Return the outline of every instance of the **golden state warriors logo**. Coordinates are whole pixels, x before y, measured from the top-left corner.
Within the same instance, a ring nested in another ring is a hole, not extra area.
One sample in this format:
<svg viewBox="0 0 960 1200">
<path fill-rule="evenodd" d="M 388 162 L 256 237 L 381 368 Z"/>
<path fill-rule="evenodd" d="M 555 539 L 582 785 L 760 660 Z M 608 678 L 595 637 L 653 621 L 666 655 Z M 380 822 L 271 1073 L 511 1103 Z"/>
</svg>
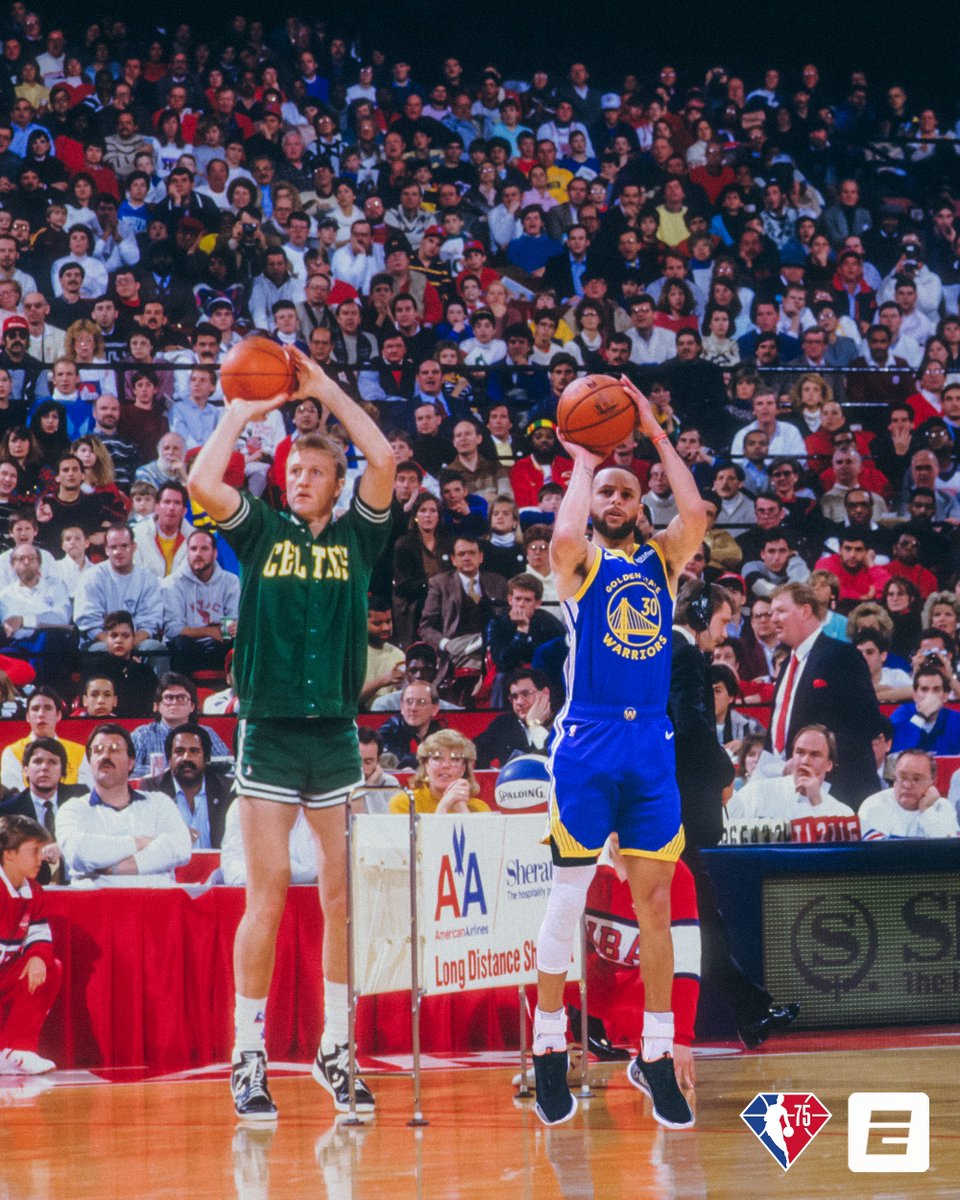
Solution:
<svg viewBox="0 0 960 1200">
<path fill-rule="evenodd" d="M 649 658 L 667 645 L 662 632 L 662 612 L 658 594 L 659 587 L 646 578 L 628 579 L 616 582 L 609 598 L 606 612 L 607 630 L 603 638 L 604 645 L 623 658 L 637 660 Z"/>
</svg>

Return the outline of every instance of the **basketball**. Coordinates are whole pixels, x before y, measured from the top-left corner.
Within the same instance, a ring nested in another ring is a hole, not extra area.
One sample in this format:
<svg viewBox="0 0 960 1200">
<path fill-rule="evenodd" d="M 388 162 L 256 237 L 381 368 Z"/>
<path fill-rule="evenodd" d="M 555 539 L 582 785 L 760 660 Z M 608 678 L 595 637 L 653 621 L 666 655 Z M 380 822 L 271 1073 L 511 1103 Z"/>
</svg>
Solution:
<svg viewBox="0 0 960 1200">
<path fill-rule="evenodd" d="M 565 388 L 558 403 L 557 420 L 560 432 L 565 439 L 599 454 L 604 454 L 630 435 L 637 422 L 637 411 L 635 403 L 619 381 L 610 376 L 597 374 L 578 378 Z"/>
<path fill-rule="evenodd" d="M 292 392 L 296 385 L 296 372 L 291 358 L 284 347 L 264 336 L 255 335 L 245 338 L 229 351 L 222 364 L 220 378 L 225 400 L 229 402 L 235 399 L 257 401 L 270 399 L 279 394 Z"/>
</svg>

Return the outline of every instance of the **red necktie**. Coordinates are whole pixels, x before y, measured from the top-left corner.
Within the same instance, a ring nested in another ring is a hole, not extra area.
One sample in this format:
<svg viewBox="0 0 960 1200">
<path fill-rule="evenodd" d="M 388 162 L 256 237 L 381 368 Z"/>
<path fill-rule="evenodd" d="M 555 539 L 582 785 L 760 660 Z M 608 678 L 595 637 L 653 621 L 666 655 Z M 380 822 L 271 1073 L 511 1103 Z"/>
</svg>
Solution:
<svg viewBox="0 0 960 1200">
<path fill-rule="evenodd" d="M 779 754 L 783 754 L 786 740 L 786 734 L 787 718 L 791 700 L 794 681 L 799 662 L 796 654 L 792 652 L 789 667 L 783 690 L 782 702 L 775 731 L 774 742 L 774 749 Z"/>
</svg>

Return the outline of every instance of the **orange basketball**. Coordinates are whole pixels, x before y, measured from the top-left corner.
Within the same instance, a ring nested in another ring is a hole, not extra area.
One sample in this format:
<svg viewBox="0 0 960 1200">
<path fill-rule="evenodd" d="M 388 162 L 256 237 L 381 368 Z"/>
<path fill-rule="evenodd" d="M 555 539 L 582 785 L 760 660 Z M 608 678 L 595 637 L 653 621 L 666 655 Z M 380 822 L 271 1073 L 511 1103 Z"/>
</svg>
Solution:
<svg viewBox="0 0 960 1200">
<path fill-rule="evenodd" d="M 564 389 L 557 406 L 557 421 L 560 432 L 565 439 L 599 454 L 605 454 L 629 436 L 637 422 L 636 404 L 618 380 L 610 376 L 598 374 L 577 378 Z"/>
<path fill-rule="evenodd" d="M 271 399 L 279 394 L 292 392 L 296 385 L 296 373 L 293 362 L 285 347 L 262 335 L 252 335 L 243 339 L 228 352 L 222 364 L 220 378 L 225 400 L 241 399 L 255 401 Z"/>
</svg>

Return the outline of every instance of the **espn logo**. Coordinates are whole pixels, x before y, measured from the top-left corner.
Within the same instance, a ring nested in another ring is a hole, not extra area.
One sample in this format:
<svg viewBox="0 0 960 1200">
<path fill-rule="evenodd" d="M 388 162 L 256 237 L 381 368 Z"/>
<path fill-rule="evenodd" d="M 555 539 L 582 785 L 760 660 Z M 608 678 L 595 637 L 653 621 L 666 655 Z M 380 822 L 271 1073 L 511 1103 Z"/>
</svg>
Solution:
<svg viewBox="0 0 960 1200">
<path fill-rule="evenodd" d="M 930 1112 L 929 1097 L 924 1093 L 861 1093 L 850 1094 L 848 1102 L 848 1166 L 851 1171 L 861 1173 L 921 1173 L 929 1170 L 929 1146 Z"/>
</svg>

